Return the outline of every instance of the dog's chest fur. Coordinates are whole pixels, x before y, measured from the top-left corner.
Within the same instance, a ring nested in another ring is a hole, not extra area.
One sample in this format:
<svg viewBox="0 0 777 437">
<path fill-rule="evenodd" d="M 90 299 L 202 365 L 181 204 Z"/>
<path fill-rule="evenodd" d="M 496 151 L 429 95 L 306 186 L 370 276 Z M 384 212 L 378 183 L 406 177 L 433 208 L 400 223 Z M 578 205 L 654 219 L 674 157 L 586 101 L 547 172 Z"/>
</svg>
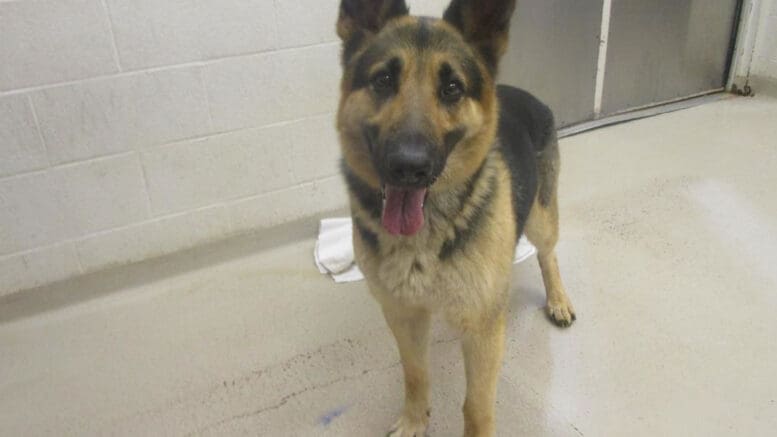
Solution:
<svg viewBox="0 0 777 437">
<path fill-rule="evenodd" d="M 436 288 L 440 288 L 454 272 L 450 272 L 446 263 L 442 262 L 439 256 L 440 250 L 445 240 L 444 236 L 453 232 L 450 223 L 435 218 L 433 213 L 427 213 L 427 222 L 422 231 L 415 236 L 398 238 L 385 235 L 380 238 L 380 246 L 378 255 L 371 258 L 376 278 L 381 288 L 395 296 L 412 301 L 432 299 Z"/>
<path fill-rule="evenodd" d="M 515 240 L 514 225 L 510 199 L 510 189 L 506 174 L 488 165 L 474 188 L 470 187 L 466 198 L 462 197 L 466 190 L 430 197 L 425 208 L 425 224 L 417 234 L 411 237 L 400 237 L 389 235 L 376 220 L 359 220 L 375 236 L 376 245 L 365 244 L 358 231 L 355 232 L 355 246 L 358 264 L 364 272 L 373 293 L 387 295 L 411 305 L 436 306 L 482 305 L 494 297 L 483 295 L 507 286 Z"/>
</svg>

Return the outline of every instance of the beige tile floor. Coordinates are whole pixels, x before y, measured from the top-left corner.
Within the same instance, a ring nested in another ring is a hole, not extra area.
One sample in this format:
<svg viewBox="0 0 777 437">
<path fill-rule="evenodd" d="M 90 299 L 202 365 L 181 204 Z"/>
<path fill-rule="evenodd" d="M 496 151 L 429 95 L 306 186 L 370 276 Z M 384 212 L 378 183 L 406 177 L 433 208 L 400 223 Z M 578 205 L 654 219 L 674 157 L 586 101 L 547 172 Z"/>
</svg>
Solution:
<svg viewBox="0 0 777 437">
<path fill-rule="evenodd" d="M 777 431 L 777 100 L 736 98 L 588 133 L 562 140 L 562 241 L 558 248 L 562 273 L 580 318 L 570 330 L 559 330 L 548 323 L 542 313 L 543 293 L 536 260 L 516 266 L 507 345 L 497 407 L 499 436 L 767 436 Z M 382 435 L 399 410 L 401 374 L 393 342 L 363 283 L 336 285 L 316 272 L 311 259 L 313 229 L 310 224 L 286 226 L 268 234 L 239 239 L 0 300 L 0 435 L 196 435 L 361 436 Z M 432 353 L 433 387 L 432 436 L 460 435 L 462 428 L 463 373 L 456 334 L 438 322 L 434 329 Z M 306 236 L 286 241 L 294 233 Z"/>
</svg>

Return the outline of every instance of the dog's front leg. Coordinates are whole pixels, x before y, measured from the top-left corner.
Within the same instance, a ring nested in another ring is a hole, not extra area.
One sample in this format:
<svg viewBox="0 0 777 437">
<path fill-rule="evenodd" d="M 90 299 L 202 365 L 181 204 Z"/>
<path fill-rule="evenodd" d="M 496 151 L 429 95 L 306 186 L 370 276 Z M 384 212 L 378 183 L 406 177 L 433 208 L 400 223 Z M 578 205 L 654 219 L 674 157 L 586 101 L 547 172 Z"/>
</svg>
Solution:
<svg viewBox="0 0 777 437">
<path fill-rule="evenodd" d="M 402 415 L 391 429 L 388 435 L 394 437 L 421 437 L 425 435 L 429 420 L 429 382 L 427 368 L 427 351 L 430 316 L 428 310 L 406 306 L 393 302 L 383 302 L 382 306 L 385 318 L 396 339 L 404 372 L 405 394 L 405 402 Z"/>
<path fill-rule="evenodd" d="M 502 364 L 506 318 L 504 310 L 499 310 L 497 317 L 483 317 L 465 327 L 462 338 L 462 344 L 466 374 L 466 397 L 463 409 L 466 437 L 481 437 L 494 436 L 494 413 L 497 383 Z"/>
</svg>

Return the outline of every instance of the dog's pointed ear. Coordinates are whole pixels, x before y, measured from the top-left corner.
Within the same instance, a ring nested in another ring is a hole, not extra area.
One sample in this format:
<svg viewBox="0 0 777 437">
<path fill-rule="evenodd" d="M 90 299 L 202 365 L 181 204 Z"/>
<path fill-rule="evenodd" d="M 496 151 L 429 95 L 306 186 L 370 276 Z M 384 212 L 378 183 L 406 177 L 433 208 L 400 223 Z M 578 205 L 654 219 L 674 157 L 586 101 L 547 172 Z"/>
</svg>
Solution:
<svg viewBox="0 0 777 437">
<path fill-rule="evenodd" d="M 469 43 L 477 48 L 492 71 L 495 71 L 499 60 L 504 53 L 507 46 L 510 22 L 511 17 L 515 7 L 515 0 L 453 0 L 443 15 L 444 20 L 458 29 Z"/>
<path fill-rule="evenodd" d="M 337 25 L 337 33 L 344 42 L 349 42 L 355 34 L 366 32 L 373 34 L 377 33 L 390 19 L 409 14 L 409 10 L 404 0 L 341 0 Z"/>
</svg>

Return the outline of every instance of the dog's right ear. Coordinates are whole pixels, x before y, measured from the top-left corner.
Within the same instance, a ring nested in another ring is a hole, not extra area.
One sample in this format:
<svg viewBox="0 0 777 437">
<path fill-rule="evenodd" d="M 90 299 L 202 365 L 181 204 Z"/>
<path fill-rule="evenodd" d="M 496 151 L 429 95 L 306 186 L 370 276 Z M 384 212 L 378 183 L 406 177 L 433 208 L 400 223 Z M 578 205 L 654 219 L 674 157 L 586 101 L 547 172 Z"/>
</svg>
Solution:
<svg viewBox="0 0 777 437">
<path fill-rule="evenodd" d="M 498 62 L 507 48 L 510 20 L 516 5 L 516 0 L 452 0 L 450 5 L 444 13 L 443 19 L 458 29 L 467 41 L 477 48 L 492 72 L 496 71 Z"/>
<path fill-rule="evenodd" d="M 359 35 L 364 36 L 364 33 L 375 34 L 391 19 L 397 17 L 407 15 L 409 10 L 404 0 L 341 0 L 338 22 L 337 23 L 337 33 L 344 43 L 351 44 L 354 37 Z"/>
</svg>

